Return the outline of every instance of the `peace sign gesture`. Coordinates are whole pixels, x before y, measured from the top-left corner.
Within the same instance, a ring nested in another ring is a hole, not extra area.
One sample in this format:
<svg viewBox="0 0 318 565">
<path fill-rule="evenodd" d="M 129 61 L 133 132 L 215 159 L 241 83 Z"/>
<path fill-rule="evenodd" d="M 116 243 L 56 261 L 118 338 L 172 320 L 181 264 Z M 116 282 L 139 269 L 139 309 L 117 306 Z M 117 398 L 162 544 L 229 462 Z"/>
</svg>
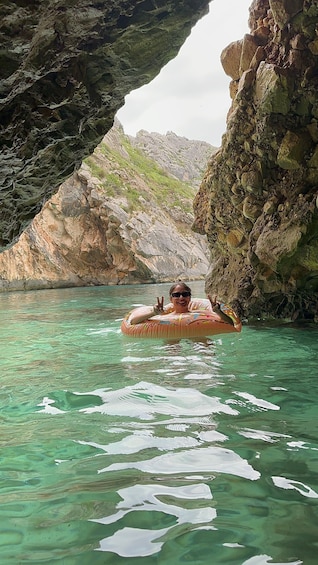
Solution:
<svg viewBox="0 0 318 565">
<path fill-rule="evenodd" d="M 219 302 L 217 300 L 217 295 L 213 296 L 212 297 L 209 293 L 208 296 L 207 294 L 208 298 L 211 304 L 212 310 L 214 310 L 215 306 L 218 310 L 219 308 Z"/>
<path fill-rule="evenodd" d="M 160 297 L 157 297 L 157 305 L 155 307 L 158 312 L 163 312 L 164 308 L 164 297 L 162 296 L 160 301 Z"/>
</svg>

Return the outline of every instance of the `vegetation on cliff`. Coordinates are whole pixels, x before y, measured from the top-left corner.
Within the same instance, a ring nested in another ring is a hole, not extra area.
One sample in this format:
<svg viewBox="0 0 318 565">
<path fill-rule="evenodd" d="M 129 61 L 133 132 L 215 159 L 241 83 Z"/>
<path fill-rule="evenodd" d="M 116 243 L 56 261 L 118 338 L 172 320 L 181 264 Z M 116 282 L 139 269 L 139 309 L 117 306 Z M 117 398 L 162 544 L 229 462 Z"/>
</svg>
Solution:
<svg viewBox="0 0 318 565">
<path fill-rule="evenodd" d="M 92 175 L 98 179 L 107 196 L 127 202 L 126 207 L 128 211 L 137 210 L 149 210 L 149 200 L 156 206 L 163 207 L 170 212 L 173 208 L 178 208 L 186 213 L 193 214 L 193 199 L 197 192 L 198 182 L 206 168 L 208 160 L 215 148 L 206 142 L 182 138 L 170 132 L 165 136 L 157 133 L 139 132 L 136 138 L 126 135 L 120 122 L 116 119 L 113 127 L 96 149 L 93 154 L 84 160 Z M 193 156 L 190 172 L 189 170 L 189 159 Z M 179 151 L 182 144 L 183 151 Z M 182 180 L 185 175 L 187 180 Z M 167 144 L 169 149 L 167 153 Z"/>
<path fill-rule="evenodd" d="M 84 160 L 93 175 L 100 180 L 106 196 L 127 200 L 127 211 L 138 210 L 146 210 L 149 205 L 149 198 L 159 205 L 170 208 L 179 207 L 185 212 L 192 213 L 193 207 L 193 201 L 196 191 L 194 186 L 189 182 L 183 182 L 164 171 L 154 160 L 150 158 L 141 150 L 133 146 L 123 131 L 118 129 L 118 142 L 120 146 L 111 147 L 105 138 L 92 155 Z M 136 184 L 139 178 L 143 180 L 139 190 L 126 180 L 134 178 Z"/>
</svg>

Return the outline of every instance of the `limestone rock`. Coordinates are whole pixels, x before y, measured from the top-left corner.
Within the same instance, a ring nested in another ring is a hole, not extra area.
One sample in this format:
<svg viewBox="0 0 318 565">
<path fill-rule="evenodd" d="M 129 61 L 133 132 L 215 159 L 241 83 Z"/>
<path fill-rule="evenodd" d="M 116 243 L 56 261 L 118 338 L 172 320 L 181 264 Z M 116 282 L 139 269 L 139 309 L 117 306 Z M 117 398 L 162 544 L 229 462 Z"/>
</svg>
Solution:
<svg viewBox="0 0 318 565">
<path fill-rule="evenodd" d="M 240 60 L 239 72 L 239 76 L 241 76 L 243 72 L 251 68 L 251 63 L 254 57 L 259 46 L 259 42 L 257 37 L 249 34 L 246 34 L 243 39 L 241 55 Z"/>
<path fill-rule="evenodd" d="M 240 65 L 242 52 L 242 48 L 243 42 L 241 41 L 235 41 L 228 46 L 224 48 L 221 54 L 221 63 L 225 73 L 229 76 L 234 80 L 238 80 L 240 77 Z"/>
<path fill-rule="evenodd" d="M 274 65 L 261 61 L 258 68 L 255 83 L 255 91 L 254 100 L 263 113 L 273 114 L 277 113 L 282 114 L 287 114 L 290 109 L 290 94 L 286 75 L 282 73 L 280 69 Z"/>
<path fill-rule="evenodd" d="M 146 154 L 160 165 L 167 172 L 182 181 L 188 182 L 192 185 L 198 188 L 201 182 L 208 160 L 217 149 L 205 141 L 191 140 L 177 135 L 173 132 L 169 131 L 164 135 L 157 133 L 141 130 L 136 134 L 136 138 L 130 136 L 130 140 L 133 145 L 143 150 Z"/>
<path fill-rule="evenodd" d="M 274 19 L 278 26 L 282 29 L 289 23 L 293 16 L 294 16 L 301 11 L 303 4 L 303 0 L 270 0 L 270 8 L 273 15 Z"/>
<path fill-rule="evenodd" d="M 300 132 L 296 133 L 289 131 L 287 131 L 278 150 L 277 162 L 280 167 L 284 169 L 297 169 L 304 165 L 304 160 L 307 152 L 311 145 L 309 137 L 306 132 Z M 310 158 L 310 166 L 311 166 L 314 158 Z"/>
</svg>

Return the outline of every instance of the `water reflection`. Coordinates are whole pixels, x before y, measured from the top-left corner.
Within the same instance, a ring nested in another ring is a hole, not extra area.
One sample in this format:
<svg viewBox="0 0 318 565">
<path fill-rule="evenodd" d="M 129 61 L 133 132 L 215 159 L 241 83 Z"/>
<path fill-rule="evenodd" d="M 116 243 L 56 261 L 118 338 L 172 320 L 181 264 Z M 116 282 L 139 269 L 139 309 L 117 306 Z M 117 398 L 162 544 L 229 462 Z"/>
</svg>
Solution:
<svg viewBox="0 0 318 565">
<path fill-rule="evenodd" d="M 195 483 L 178 487 L 172 487 L 150 484 L 138 485 L 117 491 L 122 500 L 117 504 L 115 513 L 93 521 L 106 525 L 117 522 L 120 529 L 112 535 L 101 540 L 99 550 L 113 552 L 124 557 L 138 557 L 156 554 L 168 540 L 180 535 L 184 532 L 202 527 L 214 528 L 211 523 L 216 515 L 216 510 L 211 506 L 212 494 L 207 485 L 200 483 Z M 151 513 L 152 523 L 152 529 L 142 528 L 125 526 L 124 517 L 131 514 L 131 521 L 135 512 L 144 512 L 146 516 Z M 154 513 L 160 513 L 162 516 L 157 527 L 153 527 L 156 520 Z M 164 521 L 168 522 L 167 527 L 163 528 L 159 526 Z"/>
<path fill-rule="evenodd" d="M 104 468 L 99 470 L 99 473 L 110 471 L 127 469 L 131 468 L 160 476 L 160 474 L 186 475 L 188 476 L 192 473 L 208 473 L 209 477 L 214 472 L 226 473 L 256 481 L 260 477 L 260 473 L 254 470 L 250 464 L 232 451 L 224 448 L 213 446 L 208 447 L 201 447 L 195 450 L 182 450 L 175 453 L 170 453 L 151 458 L 147 460 L 112 464 Z"/>
<path fill-rule="evenodd" d="M 225 413 L 231 415 L 237 414 L 237 411 L 226 404 L 222 403 L 220 399 L 216 397 L 208 397 L 197 390 L 192 388 L 168 388 L 146 382 L 140 382 L 137 384 L 113 391 L 102 390 L 92 391 L 88 394 L 97 396 L 101 399 L 101 403 L 97 406 L 82 409 L 81 411 L 88 414 L 89 413 L 97 412 L 114 415 L 119 415 L 150 420 L 157 414 L 181 416 L 186 415 L 199 416 L 210 415 L 216 413 Z"/>
</svg>

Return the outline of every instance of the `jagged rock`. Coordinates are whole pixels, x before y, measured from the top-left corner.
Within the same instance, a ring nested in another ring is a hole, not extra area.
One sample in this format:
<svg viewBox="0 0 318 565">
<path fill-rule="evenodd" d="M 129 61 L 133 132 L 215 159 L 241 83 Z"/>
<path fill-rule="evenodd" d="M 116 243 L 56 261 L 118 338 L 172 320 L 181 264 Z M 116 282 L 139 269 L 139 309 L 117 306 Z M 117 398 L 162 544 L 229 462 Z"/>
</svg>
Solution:
<svg viewBox="0 0 318 565">
<path fill-rule="evenodd" d="M 233 41 L 230 45 L 223 49 L 221 56 L 221 62 L 225 73 L 229 76 L 234 80 L 238 80 L 240 77 L 240 64 L 242 52 L 242 41 Z"/>
<path fill-rule="evenodd" d="M 84 157 L 90 154 L 113 124 L 114 115 L 123 104 L 125 95 L 151 80 L 169 60 L 175 56 L 196 22 L 208 11 L 209 0 L 165 0 L 160 2 L 152 0 L 64 0 L 2 2 L 0 10 L 1 19 L 0 86 L 1 106 L 0 111 L 1 129 L 0 182 L 0 248 L 4 248 L 16 239 L 40 210 L 43 204 L 74 171 L 78 169 Z"/>
<path fill-rule="evenodd" d="M 318 5 L 300 0 L 253 0 L 250 10 L 249 54 L 243 58 L 242 40 L 224 50 L 222 59 L 225 72 L 235 79 L 235 88 L 231 86 L 232 105 L 227 117 L 227 131 L 223 137 L 221 149 L 212 158 L 195 200 L 195 230 L 207 234 L 213 263 L 207 278 L 206 287 L 235 304 L 241 314 L 250 317 L 270 316 L 290 319 L 299 318 L 317 320 L 318 300 L 318 213 L 317 209 L 318 179 L 317 169 L 318 115 L 318 66 L 315 46 Z M 230 54 L 236 55 L 231 62 Z"/>
<path fill-rule="evenodd" d="M 303 6 L 303 0 L 270 0 L 270 8 L 275 22 L 282 30 L 288 24 L 293 16 L 300 12 Z"/>
<path fill-rule="evenodd" d="M 130 143 L 131 138 L 125 136 L 121 125 L 115 120 L 115 125 L 104 138 L 103 142 L 76 174 L 62 184 L 58 192 L 45 205 L 14 246 L 0 254 L 0 291 L 108 284 L 124 284 L 158 282 L 169 282 L 179 278 L 190 280 L 205 278 L 209 265 L 209 253 L 205 237 L 192 232 L 191 227 L 193 222 L 192 203 L 196 188 L 170 178 L 161 171 L 156 163 L 145 156 L 143 162 L 141 150 L 136 151 Z M 179 136 L 173 136 L 176 155 L 179 145 Z M 174 154 L 171 134 L 169 140 L 169 154 Z M 151 178 L 152 172 L 158 176 L 158 184 L 154 183 Z M 161 191 L 166 183 L 167 195 L 162 199 Z M 164 151 L 164 136 L 160 136 L 162 151 Z M 196 144 L 200 147 L 200 142 L 193 141 L 193 151 Z M 151 142 L 155 133 L 146 138 Z M 200 166 L 206 166 L 207 157 L 204 165 L 201 159 Z M 137 158 L 134 163 L 134 151 Z"/>
<path fill-rule="evenodd" d="M 286 73 L 275 65 L 262 61 L 259 64 L 254 84 L 254 102 L 258 107 L 258 111 L 264 114 L 279 114 L 286 115 L 290 110 L 291 103 L 292 83 L 288 84 Z"/>
<path fill-rule="evenodd" d="M 239 77 L 246 71 L 251 68 L 252 61 L 255 56 L 258 49 L 260 45 L 259 38 L 250 34 L 246 34 L 243 39 L 242 50 L 240 59 L 239 72 Z"/>
<path fill-rule="evenodd" d="M 164 135 L 157 133 L 142 130 L 136 133 L 136 137 L 130 138 L 132 144 L 141 149 L 150 157 L 156 161 L 164 170 L 173 175 L 180 180 L 191 183 L 194 186 L 199 187 L 209 158 L 217 149 L 204 141 L 190 140 L 185 137 L 181 137 L 170 131 Z"/>
<path fill-rule="evenodd" d="M 304 131 L 295 133 L 291 131 L 287 131 L 278 149 L 277 160 L 278 165 L 283 169 L 300 169 L 305 163 L 306 156 L 311 147 L 311 141 L 308 132 Z M 312 163 L 312 157 L 309 162 Z"/>
</svg>

